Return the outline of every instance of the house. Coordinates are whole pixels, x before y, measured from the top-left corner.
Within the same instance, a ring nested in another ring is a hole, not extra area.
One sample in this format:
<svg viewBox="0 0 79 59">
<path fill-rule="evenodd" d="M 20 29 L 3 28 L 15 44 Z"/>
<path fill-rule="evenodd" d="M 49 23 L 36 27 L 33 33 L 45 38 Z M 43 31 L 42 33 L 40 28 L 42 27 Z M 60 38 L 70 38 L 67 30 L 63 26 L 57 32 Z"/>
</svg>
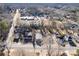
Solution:
<svg viewBox="0 0 79 59">
<path fill-rule="evenodd" d="M 27 21 L 31 20 L 34 20 L 34 16 L 24 16 L 20 17 L 22 20 L 29 20 Z"/>
</svg>

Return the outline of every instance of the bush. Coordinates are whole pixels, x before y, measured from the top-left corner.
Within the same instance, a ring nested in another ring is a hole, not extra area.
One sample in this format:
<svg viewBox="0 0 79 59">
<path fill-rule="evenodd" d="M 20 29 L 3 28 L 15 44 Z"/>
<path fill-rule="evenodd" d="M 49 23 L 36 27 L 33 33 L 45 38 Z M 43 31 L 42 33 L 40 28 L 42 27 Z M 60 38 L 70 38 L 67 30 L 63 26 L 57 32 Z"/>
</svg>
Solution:
<svg viewBox="0 0 79 59">
<path fill-rule="evenodd" d="M 7 30 L 9 26 L 7 21 L 3 20 L 0 22 L 0 28 L 5 31 Z"/>
<path fill-rule="evenodd" d="M 76 51 L 78 56 L 79 56 L 79 49 L 76 50 L 78 51 Z"/>
</svg>

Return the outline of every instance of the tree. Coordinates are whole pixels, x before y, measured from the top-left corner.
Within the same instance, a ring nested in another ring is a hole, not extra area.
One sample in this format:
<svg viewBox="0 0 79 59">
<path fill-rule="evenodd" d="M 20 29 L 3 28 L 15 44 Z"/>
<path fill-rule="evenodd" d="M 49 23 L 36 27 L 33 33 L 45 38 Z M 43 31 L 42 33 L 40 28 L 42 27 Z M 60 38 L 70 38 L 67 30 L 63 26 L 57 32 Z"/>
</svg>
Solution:
<svg viewBox="0 0 79 59">
<path fill-rule="evenodd" d="M 3 19 L 0 23 L 0 28 L 4 31 L 6 31 L 8 29 L 8 25 L 6 21 L 4 20 Z"/>
<path fill-rule="evenodd" d="M 5 39 L 7 36 L 9 28 L 9 25 L 7 21 L 6 20 L 2 20 L 1 22 L 0 20 L 0 41 L 6 40 Z"/>
</svg>

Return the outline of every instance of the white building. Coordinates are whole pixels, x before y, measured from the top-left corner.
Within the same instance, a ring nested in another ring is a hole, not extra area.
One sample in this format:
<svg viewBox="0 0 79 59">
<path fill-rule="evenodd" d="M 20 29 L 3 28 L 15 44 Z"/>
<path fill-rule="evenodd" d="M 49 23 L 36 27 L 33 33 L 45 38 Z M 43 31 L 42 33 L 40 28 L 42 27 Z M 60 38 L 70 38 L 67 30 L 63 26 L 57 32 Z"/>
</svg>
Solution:
<svg viewBox="0 0 79 59">
<path fill-rule="evenodd" d="M 24 16 L 20 17 L 21 19 L 26 20 L 34 20 L 34 16 Z"/>
</svg>

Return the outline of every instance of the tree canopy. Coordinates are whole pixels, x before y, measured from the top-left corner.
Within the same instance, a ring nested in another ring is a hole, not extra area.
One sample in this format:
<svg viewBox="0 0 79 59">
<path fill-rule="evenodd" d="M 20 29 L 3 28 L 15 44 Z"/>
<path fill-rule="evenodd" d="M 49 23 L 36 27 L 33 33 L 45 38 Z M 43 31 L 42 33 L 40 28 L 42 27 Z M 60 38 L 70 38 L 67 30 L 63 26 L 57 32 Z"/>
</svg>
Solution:
<svg viewBox="0 0 79 59">
<path fill-rule="evenodd" d="M 5 20 L 1 20 L 3 21 L 0 21 L 0 38 L 1 42 L 3 39 L 4 41 L 7 36 L 9 27 L 9 23 Z"/>
</svg>

